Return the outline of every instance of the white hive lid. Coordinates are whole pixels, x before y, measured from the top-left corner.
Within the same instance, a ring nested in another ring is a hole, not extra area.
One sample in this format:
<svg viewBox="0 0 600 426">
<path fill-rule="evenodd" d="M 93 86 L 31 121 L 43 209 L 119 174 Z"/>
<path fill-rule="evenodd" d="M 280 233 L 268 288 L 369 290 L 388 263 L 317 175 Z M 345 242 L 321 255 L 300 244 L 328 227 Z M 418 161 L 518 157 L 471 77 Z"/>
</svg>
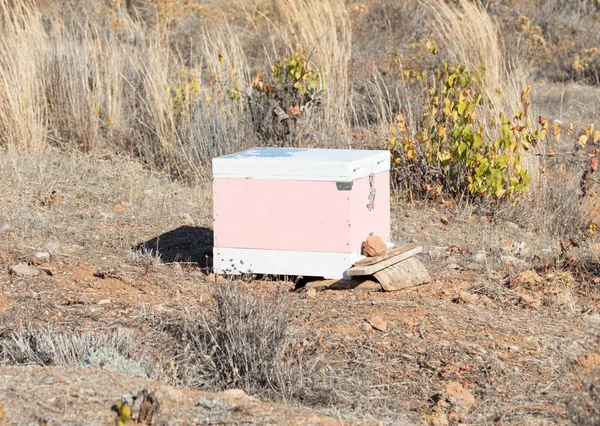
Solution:
<svg viewBox="0 0 600 426">
<path fill-rule="evenodd" d="M 386 150 L 317 149 L 311 148 L 254 148 L 248 150 L 212 159 L 213 178 L 245 178 L 291 180 L 346 181 L 350 181 L 390 169 L 390 152 Z"/>
</svg>

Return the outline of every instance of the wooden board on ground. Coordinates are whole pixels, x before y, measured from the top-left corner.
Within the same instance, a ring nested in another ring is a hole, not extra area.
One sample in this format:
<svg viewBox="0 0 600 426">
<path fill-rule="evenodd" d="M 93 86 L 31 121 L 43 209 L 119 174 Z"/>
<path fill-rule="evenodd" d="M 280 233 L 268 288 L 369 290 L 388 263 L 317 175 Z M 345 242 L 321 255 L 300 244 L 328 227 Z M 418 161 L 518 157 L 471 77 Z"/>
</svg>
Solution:
<svg viewBox="0 0 600 426">
<path fill-rule="evenodd" d="M 337 280 L 318 280 L 309 282 L 303 287 L 308 290 L 312 288 L 318 291 L 327 290 L 348 290 L 352 289 L 367 290 L 376 290 L 380 288 L 380 284 L 378 282 L 371 279 L 363 278 L 355 278 L 349 280 L 345 279 Z"/>
<path fill-rule="evenodd" d="M 401 261 L 408 259 L 413 256 L 422 252 L 422 248 L 420 245 L 402 253 L 393 256 L 374 264 L 363 266 L 361 265 L 350 268 L 347 272 L 348 275 L 351 276 L 374 275 L 375 273 L 393 265 Z"/>
<path fill-rule="evenodd" d="M 367 257 L 360 260 L 354 263 L 354 266 L 366 266 L 374 264 L 387 259 L 394 256 L 405 252 L 417 247 L 417 245 L 413 244 L 407 244 L 405 245 L 395 246 L 388 249 L 386 253 L 382 255 L 374 257 Z"/>
</svg>

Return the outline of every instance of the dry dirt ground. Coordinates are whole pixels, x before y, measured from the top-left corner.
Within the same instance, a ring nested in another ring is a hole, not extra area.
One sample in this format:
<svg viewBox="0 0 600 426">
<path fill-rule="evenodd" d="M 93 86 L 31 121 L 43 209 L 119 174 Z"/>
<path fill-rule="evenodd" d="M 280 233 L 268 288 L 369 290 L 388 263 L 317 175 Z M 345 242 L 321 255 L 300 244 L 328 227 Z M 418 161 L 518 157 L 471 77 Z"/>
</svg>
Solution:
<svg viewBox="0 0 600 426">
<path fill-rule="evenodd" d="M 320 358 L 319 388 L 306 400 L 262 402 L 238 391 L 211 393 L 176 384 L 169 375 L 168 364 L 156 350 L 166 333 L 156 328 L 156 320 L 187 312 L 205 312 L 214 304 L 210 295 L 216 279 L 206 268 L 212 235 L 210 186 L 192 187 L 174 183 L 121 158 L 101 158 L 50 151 L 39 156 L 0 156 L 0 337 L 5 338 L 21 326 L 46 327 L 71 333 L 129 328 L 137 348 L 147 351 L 162 367 L 156 377 L 143 379 L 95 367 L 6 365 L 0 366 L 0 424 L 111 424 L 116 418 L 110 407 L 126 392 L 142 386 L 154 391 L 160 403 L 161 420 L 172 424 L 600 424 L 600 316 L 596 281 L 588 275 L 586 281 L 569 270 L 540 267 L 558 253 L 558 243 L 518 224 L 472 214 L 468 208 L 447 211 L 434 206 L 398 204 L 392 208 L 394 237 L 397 242 L 417 241 L 425 249 L 420 258 L 432 272 L 432 283 L 398 292 L 383 292 L 370 281 L 357 287 L 308 292 L 288 281 L 252 280 L 245 285 L 260 294 L 284 290 L 299 344 Z M 14 266 L 28 262 L 35 276 L 15 272 Z M 384 332 L 370 325 L 378 315 L 385 323 Z M 585 249 L 593 260 L 593 242 Z M 158 246 L 159 259 L 151 249 Z"/>
</svg>

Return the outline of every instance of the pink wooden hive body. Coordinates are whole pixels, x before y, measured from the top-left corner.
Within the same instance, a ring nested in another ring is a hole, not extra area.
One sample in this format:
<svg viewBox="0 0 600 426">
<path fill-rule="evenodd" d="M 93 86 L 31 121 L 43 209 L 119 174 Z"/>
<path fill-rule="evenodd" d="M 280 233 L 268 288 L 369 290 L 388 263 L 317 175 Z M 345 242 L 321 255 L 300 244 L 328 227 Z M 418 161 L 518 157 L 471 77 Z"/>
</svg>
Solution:
<svg viewBox="0 0 600 426">
<path fill-rule="evenodd" d="M 213 159 L 214 225 L 214 270 L 219 273 L 236 273 L 249 272 L 261 274 L 319 276 L 332 279 L 345 277 L 345 272 L 357 260 L 361 258 L 361 245 L 370 233 L 390 241 L 389 151 L 298 149 L 262 148 Z"/>
</svg>

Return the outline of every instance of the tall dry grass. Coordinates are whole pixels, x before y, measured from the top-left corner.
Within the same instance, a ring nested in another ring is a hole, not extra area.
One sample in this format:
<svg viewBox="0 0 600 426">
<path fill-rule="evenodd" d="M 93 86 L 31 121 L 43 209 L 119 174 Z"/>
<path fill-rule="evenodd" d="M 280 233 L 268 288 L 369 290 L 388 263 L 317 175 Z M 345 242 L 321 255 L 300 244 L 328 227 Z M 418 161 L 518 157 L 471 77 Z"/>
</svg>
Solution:
<svg viewBox="0 0 600 426">
<path fill-rule="evenodd" d="M 469 70 L 485 73 L 480 85 L 480 90 L 492 115 L 496 115 L 500 112 L 516 112 L 521 92 L 527 86 L 524 71 L 507 56 L 498 26 L 479 1 L 458 0 L 455 5 L 447 3 L 441 0 L 427 0 L 424 4 L 431 12 L 433 19 L 432 29 L 440 40 L 446 44 L 442 47 L 455 63 L 463 64 Z"/>
<path fill-rule="evenodd" d="M 47 136 L 46 117 L 46 101 L 44 93 L 44 73 L 39 64 L 48 54 L 50 44 L 42 26 L 42 21 L 30 3 L 21 3 L 13 4 L 6 0 L 1 0 L 0 5 L 0 22 L 3 28 L 0 40 L 0 111 L 0 144 L 12 148 L 19 147 L 20 149 L 37 150 L 44 145 Z"/>
<path fill-rule="evenodd" d="M 281 35 L 289 41 L 293 38 L 307 49 L 314 61 L 324 68 L 325 76 L 326 98 L 325 109 L 325 121 L 328 128 L 344 126 L 347 122 L 348 107 L 350 92 L 348 77 L 348 66 L 351 56 L 351 32 L 349 16 L 344 2 L 340 0 L 278 0 L 277 4 L 283 17 L 283 24 L 281 28 Z"/>
<path fill-rule="evenodd" d="M 0 48 L 0 147 L 41 151 L 48 144 L 91 151 L 115 150 L 131 154 L 150 166 L 159 167 L 178 177 L 201 179 L 208 177 L 211 158 L 256 144 L 246 103 L 252 80 L 248 57 L 241 40 L 249 32 L 220 20 L 209 25 L 203 20 L 185 16 L 160 2 L 155 26 L 140 19 L 138 14 L 130 14 L 123 2 L 113 2 L 103 10 L 82 9 L 74 16 L 65 8 L 65 18 L 48 18 L 32 0 L 0 0 L 2 25 Z M 350 55 L 350 30 L 345 7 L 341 1 L 282 0 L 277 3 L 283 17 L 281 21 L 272 23 L 276 30 L 270 34 L 271 60 L 279 53 L 275 47 L 297 42 L 313 53 L 313 59 L 325 69 L 326 87 L 325 121 L 316 124 L 320 133 L 332 133 L 345 125 L 348 96 L 347 65 Z M 270 70 L 270 64 L 264 63 L 264 70 Z"/>
<path fill-rule="evenodd" d="M 205 29 L 199 36 L 199 46 L 190 57 L 185 58 L 172 49 L 168 33 L 148 28 L 130 17 L 123 8 L 117 9 L 118 25 L 94 15 L 81 16 L 79 21 L 45 20 L 41 11 L 29 0 L 19 1 L 15 7 L 9 0 L 0 0 L 3 25 L 0 51 L 0 146 L 13 150 L 43 150 L 47 144 L 80 148 L 87 151 L 117 150 L 129 152 L 148 164 L 169 170 L 174 176 L 204 177 L 212 156 L 239 149 L 249 142 L 240 105 L 226 100 L 222 86 L 225 78 L 236 83 L 242 91 L 249 80 L 249 73 L 238 37 L 228 28 Z M 225 55 L 225 64 L 219 64 L 219 54 Z"/>
</svg>

